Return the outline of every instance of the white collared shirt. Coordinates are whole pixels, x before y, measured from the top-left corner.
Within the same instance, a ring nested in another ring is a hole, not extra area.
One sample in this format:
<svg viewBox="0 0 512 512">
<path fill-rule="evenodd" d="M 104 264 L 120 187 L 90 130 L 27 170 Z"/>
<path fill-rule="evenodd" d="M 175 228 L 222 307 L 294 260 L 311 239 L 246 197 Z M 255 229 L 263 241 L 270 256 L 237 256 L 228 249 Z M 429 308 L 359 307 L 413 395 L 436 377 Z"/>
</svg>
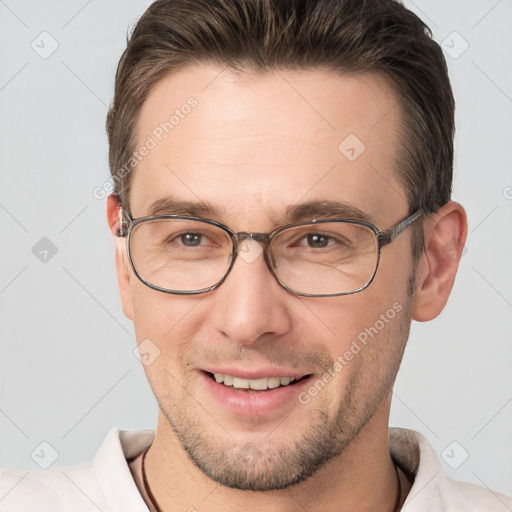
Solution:
<svg viewBox="0 0 512 512">
<path fill-rule="evenodd" d="M 126 431 L 112 428 L 92 461 L 81 465 L 34 470 L 0 470 L 0 512 L 90 512 L 148 512 L 148 508 L 143 500 L 131 473 L 127 460 L 133 459 L 152 443 L 155 435 L 154 430 Z M 392 428 L 390 432 L 390 450 L 393 458 L 403 470 L 415 475 L 414 483 L 402 508 L 402 512 L 508 512 L 512 511 L 512 499 L 479 486 L 456 481 L 444 474 L 434 451 L 426 439 L 420 434 L 411 430 Z"/>
</svg>

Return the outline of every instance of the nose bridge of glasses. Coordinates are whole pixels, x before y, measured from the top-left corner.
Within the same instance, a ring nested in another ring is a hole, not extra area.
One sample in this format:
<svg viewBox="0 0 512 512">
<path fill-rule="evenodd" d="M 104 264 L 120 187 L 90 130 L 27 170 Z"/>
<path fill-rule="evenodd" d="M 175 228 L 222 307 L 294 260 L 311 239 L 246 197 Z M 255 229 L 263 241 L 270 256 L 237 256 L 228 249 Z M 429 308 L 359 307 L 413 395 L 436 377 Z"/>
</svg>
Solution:
<svg viewBox="0 0 512 512">
<path fill-rule="evenodd" d="M 269 269 L 273 272 L 273 269 L 277 267 L 277 262 L 272 254 L 269 254 L 270 233 L 246 232 L 239 232 L 234 234 L 234 244 L 235 258 L 238 256 L 240 251 L 244 253 L 248 251 L 243 249 L 243 242 L 249 240 L 264 244 L 264 248 L 250 251 L 252 257 L 250 258 L 252 262 L 253 257 L 263 253 L 264 259 Z M 242 258 L 248 261 L 247 256 Z"/>
<path fill-rule="evenodd" d="M 269 233 L 245 232 L 239 232 L 234 234 L 237 245 L 241 244 L 244 240 L 251 239 L 255 241 L 266 244 L 269 238 Z"/>
</svg>

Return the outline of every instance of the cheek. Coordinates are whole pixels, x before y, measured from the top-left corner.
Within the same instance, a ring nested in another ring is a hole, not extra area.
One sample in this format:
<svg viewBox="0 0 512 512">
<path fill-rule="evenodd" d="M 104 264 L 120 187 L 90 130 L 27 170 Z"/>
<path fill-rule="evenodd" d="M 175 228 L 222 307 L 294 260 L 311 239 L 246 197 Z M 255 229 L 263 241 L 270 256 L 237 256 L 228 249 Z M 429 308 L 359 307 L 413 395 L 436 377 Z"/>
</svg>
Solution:
<svg viewBox="0 0 512 512">
<path fill-rule="evenodd" d="M 380 386 L 382 382 L 388 382 L 390 377 L 396 372 L 407 339 L 410 322 L 410 306 L 405 283 L 387 281 L 385 291 L 375 282 L 362 292 L 322 302 L 318 301 L 306 301 L 307 308 L 301 319 L 301 325 L 297 332 L 308 333 L 324 346 L 334 364 L 330 371 L 336 375 L 332 380 L 334 384 L 331 392 L 339 393 L 342 388 L 342 395 L 346 393 L 348 388 L 366 390 Z"/>
<path fill-rule="evenodd" d="M 351 311 L 359 321 L 347 331 L 347 337 L 340 338 L 344 342 L 338 344 L 335 352 L 331 352 L 336 362 L 339 378 L 334 379 L 336 383 L 332 392 L 342 397 L 347 406 L 361 411 L 370 410 L 379 402 L 392 385 L 396 376 L 407 340 L 410 323 L 410 305 L 405 292 L 401 298 L 397 295 L 393 297 L 393 302 L 386 300 L 374 303 L 375 308 L 366 306 L 366 314 L 357 316 L 355 312 Z"/>
<path fill-rule="evenodd" d="M 196 297 L 181 297 L 152 290 L 141 283 L 144 289 L 133 286 L 132 294 L 135 332 L 138 345 L 140 358 L 149 384 L 158 400 L 166 402 L 171 395 L 179 402 L 179 396 L 187 382 L 187 371 L 191 355 L 198 350 L 195 341 L 198 337 L 197 332 L 201 322 L 197 314 L 197 305 L 200 300 Z"/>
<path fill-rule="evenodd" d="M 366 290 L 350 295 L 329 299 L 302 301 L 306 307 L 301 307 L 301 315 L 296 318 L 302 326 L 297 331 L 308 332 L 319 340 L 330 346 L 330 351 L 338 355 L 349 348 L 351 341 L 358 338 L 364 340 L 364 333 L 377 323 L 377 327 L 381 327 L 383 320 L 387 326 L 389 318 L 394 319 L 398 310 L 404 308 L 405 286 L 391 286 L 388 282 L 386 290 L 380 290 L 375 281 Z M 385 319 L 380 319 L 383 314 Z"/>
<path fill-rule="evenodd" d="M 195 296 L 180 296 L 167 294 L 151 289 L 141 283 L 132 285 L 132 297 L 135 332 L 138 343 L 154 344 L 160 353 L 158 358 L 153 366 L 158 366 L 163 362 L 168 368 L 173 359 L 179 358 L 186 350 L 190 350 L 191 340 L 197 339 L 197 332 L 201 324 L 198 314 L 198 305 L 202 298 Z"/>
<path fill-rule="evenodd" d="M 173 330 L 173 327 L 178 325 L 182 321 L 186 323 L 187 315 L 193 308 L 199 299 L 193 296 L 181 296 L 164 293 L 150 288 L 143 284 L 137 279 L 132 279 L 130 288 L 131 298 L 133 306 L 134 320 L 135 327 L 138 332 L 137 337 L 151 333 L 158 339 L 164 337 Z"/>
</svg>

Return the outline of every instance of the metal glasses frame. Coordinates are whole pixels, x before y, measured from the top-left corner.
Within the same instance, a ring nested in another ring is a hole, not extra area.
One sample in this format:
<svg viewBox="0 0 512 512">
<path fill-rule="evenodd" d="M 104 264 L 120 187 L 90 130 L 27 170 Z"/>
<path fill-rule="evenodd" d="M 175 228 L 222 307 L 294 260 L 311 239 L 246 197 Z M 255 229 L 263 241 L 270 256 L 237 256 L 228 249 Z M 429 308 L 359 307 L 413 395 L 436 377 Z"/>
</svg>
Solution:
<svg viewBox="0 0 512 512">
<path fill-rule="evenodd" d="M 193 295 L 210 292 L 219 287 L 225 280 L 231 271 L 238 255 L 238 249 L 243 241 L 249 238 L 264 244 L 264 259 L 269 270 L 281 287 L 295 295 L 309 297 L 326 297 L 347 295 L 359 292 L 367 288 L 372 282 L 376 274 L 380 260 L 380 254 L 382 247 L 390 244 L 408 227 L 423 215 L 423 211 L 419 210 L 403 219 L 393 226 L 385 230 L 381 230 L 371 223 L 363 220 L 343 219 L 325 219 L 305 221 L 284 225 L 268 233 L 250 232 L 235 232 L 226 226 L 215 221 L 198 217 L 169 214 L 134 218 L 127 212 L 122 209 L 121 218 L 121 227 L 116 231 L 116 236 L 126 238 L 126 248 L 129 261 L 135 274 L 141 282 L 152 289 L 166 293 L 182 295 Z M 366 284 L 358 289 L 346 292 L 323 294 L 318 294 L 298 292 L 290 288 L 282 282 L 275 272 L 274 266 L 272 262 L 272 255 L 269 250 L 272 239 L 280 233 L 291 228 L 307 225 L 318 225 L 336 222 L 359 225 L 370 229 L 376 237 L 377 245 L 377 260 L 373 274 Z M 173 290 L 160 287 L 146 281 L 139 273 L 133 261 L 130 248 L 131 234 L 136 226 L 143 223 L 160 220 L 174 220 L 172 219 L 197 221 L 218 227 L 228 235 L 232 244 L 232 249 L 228 268 L 223 277 L 215 284 L 209 287 L 198 290 Z"/>
</svg>

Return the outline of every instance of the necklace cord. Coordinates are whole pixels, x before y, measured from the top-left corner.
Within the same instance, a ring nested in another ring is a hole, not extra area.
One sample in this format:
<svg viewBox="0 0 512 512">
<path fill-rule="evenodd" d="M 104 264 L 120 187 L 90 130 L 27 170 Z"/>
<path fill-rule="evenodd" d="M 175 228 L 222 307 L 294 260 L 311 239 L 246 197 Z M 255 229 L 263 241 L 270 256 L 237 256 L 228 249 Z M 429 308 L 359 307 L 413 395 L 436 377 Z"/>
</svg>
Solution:
<svg viewBox="0 0 512 512">
<path fill-rule="evenodd" d="M 151 445 L 143 452 L 141 464 L 142 473 L 142 477 L 144 489 L 154 509 L 158 512 L 162 512 L 158 505 L 157 506 L 156 500 L 148 485 L 145 469 L 145 461 L 146 455 Z"/>
</svg>

